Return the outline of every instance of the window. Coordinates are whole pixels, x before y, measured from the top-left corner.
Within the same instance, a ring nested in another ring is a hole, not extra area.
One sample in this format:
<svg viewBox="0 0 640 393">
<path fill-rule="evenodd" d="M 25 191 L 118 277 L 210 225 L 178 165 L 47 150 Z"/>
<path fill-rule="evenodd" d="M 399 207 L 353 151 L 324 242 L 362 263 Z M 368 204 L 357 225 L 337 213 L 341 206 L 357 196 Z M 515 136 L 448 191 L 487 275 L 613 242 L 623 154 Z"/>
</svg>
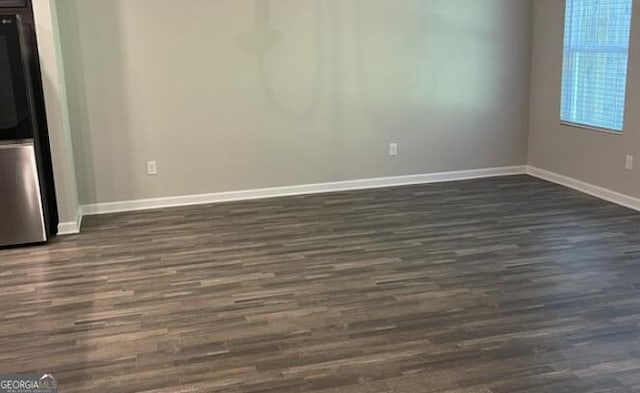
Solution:
<svg viewBox="0 0 640 393">
<path fill-rule="evenodd" d="M 623 128 L 624 120 L 628 57 L 632 7 L 632 0 L 566 0 L 561 120 L 567 123 L 621 132 Z"/>
</svg>

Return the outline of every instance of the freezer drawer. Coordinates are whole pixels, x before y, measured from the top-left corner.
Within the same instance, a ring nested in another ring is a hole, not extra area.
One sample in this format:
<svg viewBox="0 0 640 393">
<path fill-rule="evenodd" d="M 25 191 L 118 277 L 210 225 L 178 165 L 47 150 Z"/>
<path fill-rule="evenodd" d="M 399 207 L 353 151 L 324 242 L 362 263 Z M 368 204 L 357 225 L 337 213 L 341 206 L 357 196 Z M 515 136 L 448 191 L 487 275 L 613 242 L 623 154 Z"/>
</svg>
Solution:
<svg viewBox="0 0 640 393">
<path fill-rule="evenodd" d="M 37 167 L 33 142 L 29 140 L 16 142 L 0 142 L 0 247 L 42 242 L 47 240 Z"/>
</svg>

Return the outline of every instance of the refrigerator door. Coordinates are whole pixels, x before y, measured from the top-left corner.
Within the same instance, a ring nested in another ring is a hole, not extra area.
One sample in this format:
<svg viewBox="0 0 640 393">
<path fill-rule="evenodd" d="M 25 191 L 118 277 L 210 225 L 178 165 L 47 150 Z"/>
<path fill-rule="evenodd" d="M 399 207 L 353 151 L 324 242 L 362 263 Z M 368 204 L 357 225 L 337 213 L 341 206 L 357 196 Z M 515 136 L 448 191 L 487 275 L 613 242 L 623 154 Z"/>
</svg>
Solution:
<svg viewBox="0 0 640 393">
<path fill-rule="evenodd" d="M 20 37 L 20 19 L 16 16 L 0 16 L 0 140 L 11 140 L 32 138 L 35 124 L 32 118 L 29 91 L 29 79 L 25 67 L 25 60 Z"/>
<path fill-rule="evenodd" d="M 0 247 L 44 242 L 47 240 L 39 182 L 33 140 L 0 142 Z"/>
</svg>

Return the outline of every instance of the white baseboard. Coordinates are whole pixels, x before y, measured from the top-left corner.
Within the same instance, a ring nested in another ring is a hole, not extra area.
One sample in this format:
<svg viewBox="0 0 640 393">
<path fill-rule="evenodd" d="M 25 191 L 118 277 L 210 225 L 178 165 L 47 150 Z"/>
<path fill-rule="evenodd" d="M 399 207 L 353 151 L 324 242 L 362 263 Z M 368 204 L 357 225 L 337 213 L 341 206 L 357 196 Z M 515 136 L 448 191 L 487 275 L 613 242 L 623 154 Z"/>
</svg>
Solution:
<svg viewBox="0 0 640 393">
<path fill-rule="evenodd" d="M 638 211 L 640 211 L 640 199 L 597 186 L 572 178 L 532 166 L 526 166 L 526 173 L 532 176 L 558 184 L 604 200 L 610 202 Z"/>
<path fill-rule="evenodd" d="M 76 221 L 60 223 L 58 229 L 60 235 L 78 234 L 80 230 L 83 215 L 91 215 L 193 205 L 271 198 L 277 197 L 345 191 L 419 184 L 423 184 L 523 174 L 534 176 L 634 210 L 640 211 L 640 199 L 597 186 L 562 175 L 532 166 L 513 166 L 494 168 L 403 176 L 363 179 L 335 182 L 258 189 L 194 195 L 146 199 L 84 205 L 79 209 Z"/>
<path fill-rule="evenodd" d="M 58 224 L 58 235 L 71 235 L 80 233 L 81 226 L 83 217 L 83 208 L 79 207 L 77 212 L 75 221 L 67 222 L 62 222 Z"/>
<path fill-rule="evenodd" d="M 418 184 L 422 184 L 512 175 L 526 173 L 526 166 L 493 168 L 425 174 L 355 180 L 335 182 L 258 189 L 216 193 L 147 199 L 84 205 L 81 212 L 85 215 L 90 215 L 132 211 L 224 202 L 250 200 L 288 196 L 366 189 Z"/>
</svg>

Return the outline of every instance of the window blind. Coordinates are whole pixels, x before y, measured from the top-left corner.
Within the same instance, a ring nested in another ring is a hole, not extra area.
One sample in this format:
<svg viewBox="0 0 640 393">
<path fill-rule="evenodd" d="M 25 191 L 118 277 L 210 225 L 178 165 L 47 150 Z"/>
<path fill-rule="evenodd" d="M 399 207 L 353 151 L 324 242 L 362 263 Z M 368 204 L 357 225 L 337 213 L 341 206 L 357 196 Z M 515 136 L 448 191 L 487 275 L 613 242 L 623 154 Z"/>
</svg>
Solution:
<svg viewBox="0 0 640 393">
<path fill-rule="evenodd" d="M 561 121 L 621 132 L 624 124 L 625 101 L 632 8 L 632 0 L 566 0 L 562 95 Z"/>
</svg>

